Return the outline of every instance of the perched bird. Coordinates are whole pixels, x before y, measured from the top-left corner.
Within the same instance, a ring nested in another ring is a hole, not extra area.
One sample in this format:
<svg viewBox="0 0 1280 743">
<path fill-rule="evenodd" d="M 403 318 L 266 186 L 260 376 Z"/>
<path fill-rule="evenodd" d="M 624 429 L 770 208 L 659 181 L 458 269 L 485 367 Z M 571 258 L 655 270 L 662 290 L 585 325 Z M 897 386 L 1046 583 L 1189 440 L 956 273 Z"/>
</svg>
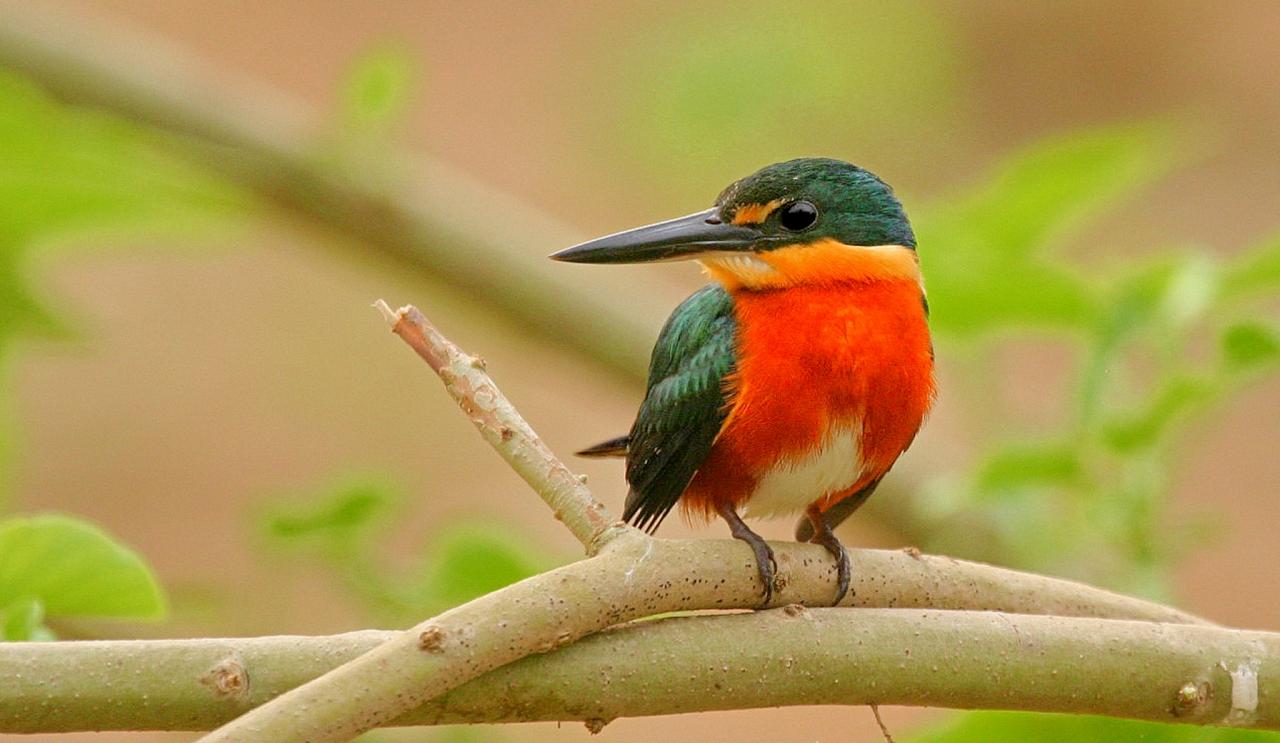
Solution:
<svg viewBox="0 0 1280 743">
<path fill-rule="evenodd" d="M 734 536 L 753 547 L 766 606 L 772 598 L 776 565 L 771 548 L 739 516 L 772 516 L 803 511 L 796 538 L 823 545 L 838 563 L 836 604 L 845 596 L 851 578 L 848 556 L 832 529 L 863 503 L 914 438 L 935 397 L 932 345 L 914 235 L 902 206 L 888 185 L 867 170 L 834 159 L 806 158 L 771 165 L 727 187 L 709 210 L 588 241 L 551 255 L 556 260 L 583 263 L 626 263 L 694 259 L 714 281 L 681 303 L 662 329 L 652 354 L 645 398 L 629 434 L 584 450 L 582 456 L 626 456 L 627 496 L 623 518 L 651 533 L 678 502 L 688 516 L 723 517 Z"/>
</svg>

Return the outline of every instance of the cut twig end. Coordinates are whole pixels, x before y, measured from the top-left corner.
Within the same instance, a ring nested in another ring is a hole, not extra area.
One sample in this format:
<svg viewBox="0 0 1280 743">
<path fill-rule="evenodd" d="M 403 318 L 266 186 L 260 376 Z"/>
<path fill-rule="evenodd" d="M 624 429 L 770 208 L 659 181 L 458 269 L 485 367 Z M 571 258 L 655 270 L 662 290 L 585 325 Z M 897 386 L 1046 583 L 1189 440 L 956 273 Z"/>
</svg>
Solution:
<svg viewBox="0 0 1280 743">
<path fill-rule="evenodd" d="M 408 307 L 404 307 L 399 310 L 393 310 L 387 302 L 382 299 L 378 299 L 371 305 L 380 311 L 388 324 L 394 327 L 404 315 Z"/>
</svg>

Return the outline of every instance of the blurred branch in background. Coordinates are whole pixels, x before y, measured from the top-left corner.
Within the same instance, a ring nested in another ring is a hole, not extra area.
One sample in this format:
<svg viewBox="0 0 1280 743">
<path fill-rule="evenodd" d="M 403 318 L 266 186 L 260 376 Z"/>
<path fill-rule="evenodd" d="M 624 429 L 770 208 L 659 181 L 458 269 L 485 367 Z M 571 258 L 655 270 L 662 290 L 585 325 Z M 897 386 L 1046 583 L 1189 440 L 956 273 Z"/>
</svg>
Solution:
<svg viewBox="0 0 1280 743">
<path fill-rule="evenodd" d="M 90 28 L 76 20 L 10 4 L 0 8 L 0 65 L 27 76 L 61 101 L 102 109 L 175 136 L 173 143 L 215 172 L 347 239 L 336 243 L 369 259 L 369 249 L 414 271 L 434 274 L 497 309 L 519 325 L 574 348 L 628 376 L 637 377 L 646 367 L 650 323 L 642 322 L 652 303 L 624 277 L 603 277 L 587 286 L 544 258 L 552 250 L 578 241 L 572 230 L 516 200 L 488 189 L 440 162 L 420 157 L 388 177 L 382 164 L 360 156 L 350 161 L 325 155 L 325 127 L 287 94 L 241 80 L 223 81 L 181 50 L 121 29 Z M 367 85 L 383 89 L 398 83 L 387 79 L 386 66 L 372 66 Z M 353 96 L 383 107 L 388 92 L 367 91 Z"/>
</svg>

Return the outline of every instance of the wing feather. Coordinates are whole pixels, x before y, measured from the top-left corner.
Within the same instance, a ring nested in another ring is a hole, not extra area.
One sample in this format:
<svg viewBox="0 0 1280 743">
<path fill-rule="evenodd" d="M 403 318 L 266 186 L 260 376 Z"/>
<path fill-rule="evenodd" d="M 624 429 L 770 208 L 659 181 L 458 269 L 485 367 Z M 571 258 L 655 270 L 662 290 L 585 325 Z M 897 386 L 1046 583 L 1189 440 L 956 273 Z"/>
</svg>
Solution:
<svg viewBox="0 0 1280 743">
<path fill-rule="evenodd" d="M 705 459 L 732 405 L 724 380 L 734 371 L 736 360 L 736 324 L 731 296 L 715 283 L 695 292 L 676 309 L 660 334 L 652 355 L 646 396 L 630 434 L 627 452 L 627 479 L 630 486 L 623 519 L 652 533 L 669 513 Z"/>
</svg>

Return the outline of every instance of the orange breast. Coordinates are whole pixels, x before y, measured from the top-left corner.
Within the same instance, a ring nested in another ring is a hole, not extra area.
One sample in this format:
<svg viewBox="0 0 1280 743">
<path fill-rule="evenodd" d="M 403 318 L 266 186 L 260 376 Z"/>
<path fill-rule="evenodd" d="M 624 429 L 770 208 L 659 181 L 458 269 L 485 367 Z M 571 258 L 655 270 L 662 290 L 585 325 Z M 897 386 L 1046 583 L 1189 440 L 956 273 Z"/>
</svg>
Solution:
<svg viewBox="0 0 1280 743">
<path fill-rule="evenodd" d="M 781 460 L 795 461 L 812 455 L 835 427 L 860 426 L 862 475 L 856 487 L 807 495 L 808 502 L 823 501 L 824 508 L 884 474 L 912 441 L 934 399 L 932 351 L 919 283 L 905 279 L 863 283 L 808 285 L 765 291 L 738 290 L 733 293 L 738 324 L 739 361 L 735 377 L 729 381 L 735 393 L 733 407 L 711 451 L 680 501 L 688 514 L 711 515 L 717 503 L 726 501 L 741 507 L 759 483 Z"/>
</svg>

